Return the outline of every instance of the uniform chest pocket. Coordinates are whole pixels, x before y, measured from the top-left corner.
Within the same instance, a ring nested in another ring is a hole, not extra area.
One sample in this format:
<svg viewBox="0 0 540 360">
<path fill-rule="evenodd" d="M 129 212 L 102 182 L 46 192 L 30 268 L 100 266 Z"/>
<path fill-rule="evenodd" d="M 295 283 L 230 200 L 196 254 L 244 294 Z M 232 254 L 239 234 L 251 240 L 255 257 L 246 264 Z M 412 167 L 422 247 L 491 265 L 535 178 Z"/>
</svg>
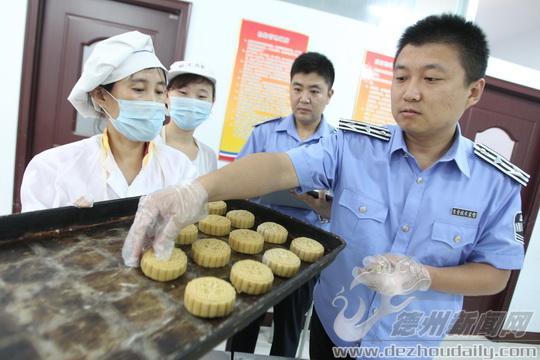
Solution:
<svg viewBox="0 0 540 360">
<path fill-rule="evenodd" d="M 457 249 L 473 243 L 475 239 L 477 231 L 477 227 L 471 226 L 467 226 L 450 224 L 439 222 L 434 222 L 433 226 L 432 235 L 432 239 L 436 241 L 441 242 L 453 249 Z"/>
<path fill-rule="evenodd" d="M 473 249 L 478 227 L 472 226 L 451 224 L 440 222 L 434 222 L 431 235 L 431 240 L 426 245 L 422 247 L 423 259 L 426 264 L 437 266 L 453 266 L 463 264 L 466 260 Z"/>
<path fill-rule="evenodd" d="M 340 206 L 344 207 L 354 214 L 357 219 L 367 219 L 374 220 L 382 224 L 386 219 L 388 213 L 388 209 L 382 202 L 369 198 L 365 197 L 365 195 L 357 193 L 347 189 L 345 189 L 339 201 Z"/>
<path fill-rule="evenodd" d="M 346 240 L 348 249 L 358 254 L 372 254 L 384 252 L 387 243 L 386 238 L 386 221 L 388 214 L 388 207 L 381 202 L 357 192 L 351 190 L 345 189 L 339 198 L 338 204 L 336 213 L 332 212 L 332 219 L 334 230 Z"/>
</svg>

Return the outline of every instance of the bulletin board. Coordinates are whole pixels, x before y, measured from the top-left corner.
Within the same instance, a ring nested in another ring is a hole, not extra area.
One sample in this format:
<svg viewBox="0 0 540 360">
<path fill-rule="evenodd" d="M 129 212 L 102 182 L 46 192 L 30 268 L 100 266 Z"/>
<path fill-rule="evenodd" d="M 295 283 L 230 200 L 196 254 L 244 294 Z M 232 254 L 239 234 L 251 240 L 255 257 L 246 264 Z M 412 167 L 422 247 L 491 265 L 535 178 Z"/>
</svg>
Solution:
<svg viewBox="0 0 540 360">
<path fill-rule="evenodd" d="M 237 154 L 242 148 L 251 133 L 254 124 L 276 117 L 285 115 L 290 112 L 289 93 L 290 69 L 295 58 L 307 50 L 308 36 L 299 33 L 243 19 L 241 27 L 237 53 L 225 115 L 224 124 L 220 146 L 219 159 L 226 161 L 234 160 Z"/>
<path fill-rule="evenodd" d="M 391 111 L 390 92 L 393 73 L 393 57 L 388 56 L 369 51 L 366 53 L 353 112 L 353 119 L 381 125 L 395 123 Z"/>
</svg>

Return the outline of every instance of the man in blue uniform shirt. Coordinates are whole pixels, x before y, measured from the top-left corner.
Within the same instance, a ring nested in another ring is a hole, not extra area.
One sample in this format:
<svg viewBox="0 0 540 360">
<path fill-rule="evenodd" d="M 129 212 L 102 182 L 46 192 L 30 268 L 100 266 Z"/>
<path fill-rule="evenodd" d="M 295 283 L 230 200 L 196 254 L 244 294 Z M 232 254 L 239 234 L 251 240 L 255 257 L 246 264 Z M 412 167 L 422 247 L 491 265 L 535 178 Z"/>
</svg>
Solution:
<svg viewBox="0 0 540 360">
<path fill-rule="evenodd" d="M 286 117 L 275 118 L 256 125 L 247 142 L 236 158 L 239 159 L 253 153 L 266 152 L 284 152 L 302 145 L 317 143 L 320 139 L 334 132 L 333 127 L 326 122 L 323 113 L 325 108 L 328 104 L 334 92 L 332 88 L 335 75 L 334 68 L 330 60 L 320 53 L 308 52 L 302 54 L 296 58 L 292 65 L 290 73 L 290 101 L 292 113 Z M 328 221 L 315 210 L 292 206 L 276 205 L 260 200 L 261 203 L 281 212 L 329 231 L 330 227 Z M 301 198 L 312 204 L 310 196 L 305 195 Z"/>
<path fill-rule="evenodd" d="M 302 145 L 316 143 L 322 138 L 334 132 L 333 128 L 325 121 L 323 113 L 333 94 L 333 85 L 335 74 L 332 63 L 324 55 L 314 52 L 306 52 L 296 58 L 292 65 L 290 73 L 290 101 L 292 112 L 289 116 L 270 120 L 256 125 L 247 142 L 236 158 L 239 159 L 253 153 L 268 152 L 283 152 Z M 312 279 L 275 306 L 273 311 L 274 333 L 270 355 L 294 357 L 297 349 L 303 323 L 304 315 L 308 310 L 312 302 L 315 279 Z M 316 210 L 292 206 L 276 205 L 262 199 L 255 200 L 278 211 L 329 231 L 330 225 L 327 219 L 328 214 L 321 216 Z M 243 352 L 254 352 L 261 322 L 265 316 L 262 316 L 233 337 L 228 350 Z M 331 203 L 321 198 L 322 206 L 316 209 L 321 212 L 329 212 Z M 316 202 L 308 195 L 303 195 L 302 199 L 312 204 Z"/>
<path fill-rule="evenodd" d="M 334 192 L 332 211 L 332 230 L 346 240 L 347 246 L 330 266 L 322 271 L 314 292 L 314 310 L 310 339 L 310 353 L 313 358 L 332 358 L 334 346 L 351 346 L 380 348 L 379 358 L 396 358 L 395 349 L 418 345 L 437 346 L 446 333 L 418 328 L 398 328 L 407 315 L 416 314 L 426 319 L 456 314 L 462 307 L 463 296 L 480 296 L 498 293 L 505 288 L 512 269 L 520 269 L 524 258 L 520 192 L 528 177 L 525 173 L 485 147 L 474 144 L 461 135 L 458 121 L 464 111 L 478 102 L 484 90 L 488 51 L 485 35 L 477 26 L 456 15 L 429 16 L 408 28 L 400 39 L 395 59 L 391 94 L 392 112 L 398 126 L 381 127 L 345 122 L 339 126 L 349 130 L 335 132 L 316 144 L 293 149 L 284 154 L 254 154 L 183 186 L 154 193 L 141 202 L 137 216 L 124 245 L 124 260 L 127 265 L 136 266 L 148 227 L 159 221 L 167 225 L 153 242 L 159 256 L 166 257 L 179 227 L 194 221 L 201 213 L 181 211 L 185 208 L 202 209 L 206 200 L 245 198 L 296 186 L 302 191 L 317 188 L 331 188 Z M 430 358 L 414 352 L 407 358 Z M 448 331 L 455 319 L 451 316 L 446 323 Z M 157 214 L 172 213 L 163 221 Z M 360 352 L 349 356 L 365 358 Z"/>
</svg>

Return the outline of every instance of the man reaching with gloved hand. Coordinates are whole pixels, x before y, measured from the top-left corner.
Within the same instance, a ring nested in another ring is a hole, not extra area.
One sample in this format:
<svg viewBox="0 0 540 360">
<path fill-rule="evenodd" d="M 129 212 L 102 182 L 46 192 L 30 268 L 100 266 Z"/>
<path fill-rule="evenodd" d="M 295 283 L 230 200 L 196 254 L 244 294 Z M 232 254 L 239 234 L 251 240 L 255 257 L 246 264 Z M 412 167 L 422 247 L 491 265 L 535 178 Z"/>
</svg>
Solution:
<svg viewBox="0 0 540 360">
<path fill-rule="evenodd" d="M 126 265 L 137 266 L 142 249 L 152 241 L 158 257 L 168 258 L 174 244 L 174 239 L 181 228 L 200 219 L 207 201 L 249 198 L 284 189 L 296 188 L 301 192 L 317 189 L 331 189 L 334 193 L 331 230 L 346 240 L 347 245 L 331 265 L 322 271 L 314 292 L 314 303 L 310 339 L 311 358 L 332 358 L 334 346 L 395 347 L 436 346 L 446 334 L 416 331 L 403 333 L 394 331 L 397 318 L 402 311 L 418 312 L 426 319 L 433 313 L 442 312 L 458 314 L 462 307 L 463 296 L 498 294 L 506 286 L 511 270 L 520 268 L 524 258 L 520 192 L 522 185 L 526 185 L 528 176 L 488 148 L 473 143 L 461 135 L 458 121 L 464 111 L 478 102 L 484 89 L 488 52 L 485 36 L 477 26 L 455 15 L 428 16 L 407 29 L 400 40 L 395 60 L 391 94 L 392 112 L 398 126 L 383 127 L 366 124 L 358 124 L 324 138 L 317 144 L 295 148 L 285 153 L 261 153 L 251 155 L 183 186 L 171 187 L 143 198 L 123 249 Z M 364 333 L 356 337 L 344 336 L 358 324 L 373 318 L 379 309 L 390 309 Z M 392 297 L 405 308 L 396 309 L 388 300 Z M 447 324 L 449 330 L 456 318 L 452 317 Z M 364 269 L 358 269 L 364 259 Z"/>
</svg>

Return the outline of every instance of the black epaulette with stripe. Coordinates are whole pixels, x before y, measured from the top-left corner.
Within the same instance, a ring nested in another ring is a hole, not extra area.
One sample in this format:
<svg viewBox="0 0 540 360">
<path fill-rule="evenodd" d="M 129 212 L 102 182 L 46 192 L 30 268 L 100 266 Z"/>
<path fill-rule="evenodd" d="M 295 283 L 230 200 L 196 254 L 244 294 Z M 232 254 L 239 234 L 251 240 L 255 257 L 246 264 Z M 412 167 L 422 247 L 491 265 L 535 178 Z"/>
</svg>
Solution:
<svg viewBox="0 0 540 360">
<path fill-rule="evenodd" d="M 496 152 L 485 145 L 476 143 L 474 145 L 474 153 L 479 157 L 498 169 L 500 171 L 525 187 L 530 179 L 530 175 L 525 172 L 518 167 L 511 163 L 502 156 Z"/>
<path fill-rule="evenodd" d="M 351 131 L 370 136 L 386 141 L 390 140 L 392 135 L 390 131 L 384 127 L 371 124 L 354 120 L 340 119 L 339 122 L 338 128 L 342 130 Z"/>
<path fill-rule="evenodd" d="M 282 119 L 282 117 L 276 117 L 278 118 L 274 118 L 266 120 L 263 121 L 255 124 L 252 126 L 256 127 L 263 124 L 271 122 Z"/>
</svg>

